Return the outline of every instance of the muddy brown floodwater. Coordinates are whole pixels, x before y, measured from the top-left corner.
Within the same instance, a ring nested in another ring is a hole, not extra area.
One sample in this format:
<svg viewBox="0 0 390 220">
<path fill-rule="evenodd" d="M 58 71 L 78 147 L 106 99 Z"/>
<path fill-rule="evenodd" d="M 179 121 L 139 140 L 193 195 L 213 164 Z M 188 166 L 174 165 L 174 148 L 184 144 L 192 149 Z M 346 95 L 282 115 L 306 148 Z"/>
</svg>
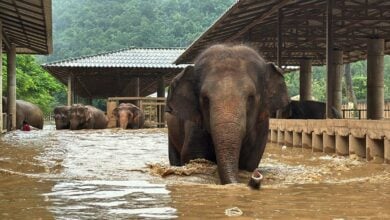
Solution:
<svg viewBox="0 0 390 220">
<path fill-rule="evenodd" d="M 250 174 L 246 172 L 239 173 L 243 184 L 224 186 L 218 185 L 216 166 L 204 161 L 196 161 L 183 168 L 168 167 L 166 129 L 138 130 L 121 130 L 117 129 L 70 131 L 56 131 L 53 126 L 45 126 L 44 130 L 27 132 L 15 131 L 2 136 L 0 144 L 0 219 L 174 219 L 214 219 L 237 215 L 236 219 L 390 219 L 390 165 L 368 163 L 353 159 L 311 152 L 305 149 L 285 148 L 269 144 L 260 166 L 264 178 L 261 191 L 249 190 L 245 184 Z"/>
</svg>

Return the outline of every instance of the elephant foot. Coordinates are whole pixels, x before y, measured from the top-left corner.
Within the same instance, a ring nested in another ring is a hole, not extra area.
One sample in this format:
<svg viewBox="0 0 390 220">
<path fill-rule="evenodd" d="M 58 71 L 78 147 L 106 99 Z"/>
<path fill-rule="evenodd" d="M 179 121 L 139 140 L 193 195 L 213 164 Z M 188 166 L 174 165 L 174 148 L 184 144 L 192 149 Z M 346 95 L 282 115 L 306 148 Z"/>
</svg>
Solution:
<svg viewBox="0 0 390 220">
<path fill-rule="evenodd" d="M 253 189 L 259 190 L 261 185 L 261 182 L 263 178 L 263 176 L 260 172 L 259 169 L 255 169 L 252 174 L 251 178 L 248 184 L 249 187 Z"/>
</svg>

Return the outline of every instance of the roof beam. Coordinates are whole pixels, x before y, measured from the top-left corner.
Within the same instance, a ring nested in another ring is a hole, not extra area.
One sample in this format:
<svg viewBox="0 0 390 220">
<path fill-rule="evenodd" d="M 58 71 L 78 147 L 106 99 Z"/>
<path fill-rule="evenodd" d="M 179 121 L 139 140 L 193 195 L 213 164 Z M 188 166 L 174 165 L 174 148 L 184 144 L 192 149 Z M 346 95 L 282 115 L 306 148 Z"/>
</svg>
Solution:
<svg viewBox="0 0 390 220">
<path fill-rule="evenodd" d="M 229 38 L 228 37 L 227 41 L 231 41 L 235 40 L 240 36 L 244 34 L 249 30 L 255 26 L 261 23 L 267 18 L 271 15 L 275 13 L 281 8 L 293 1 L 291 0 L 283 0 L 283 1 L 275 5 L 269 10 L 265 13 L 260 16 L 259 18 L 255 19 L 255 20 L 240 31 Z"/>
</svg>

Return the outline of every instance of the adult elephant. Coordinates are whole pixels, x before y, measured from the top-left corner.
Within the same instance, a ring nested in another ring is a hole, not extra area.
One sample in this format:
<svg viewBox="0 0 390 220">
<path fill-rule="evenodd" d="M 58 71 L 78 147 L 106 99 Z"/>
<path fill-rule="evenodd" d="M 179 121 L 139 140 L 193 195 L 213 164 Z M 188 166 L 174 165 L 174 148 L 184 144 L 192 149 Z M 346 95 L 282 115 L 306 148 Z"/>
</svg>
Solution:
<svg viewBox="0 0 390 220">
<path fill-rule="evenodd" d="M 108 120 L 104 112 L 99 109 L 95 108 L 94 106 L 78 104 L 75 104 L 71 106 L 70 111 L 70 129 L 72 130 L 87 129 L 103 129 L 107 128 Z"/>
<path fill-rule="evenodd" d="M 254 171 L 255 177 L 259 175 L 257 169 L 266 145 L 269 125 L 269 114 L 287 105 L 289 100 L 282 71 L 272 63 L 267 63 L 251 48 L 241 45 L 214 45 L 203 52 L 196 60 L 195 65 L 186 67 L 180 74 L 175 77 L 171 83 L 166 105 L 169 143 L 169 160 L 171 165 L 179 166 L 188 163 L 191 159 L 204 158 L 217 163 L 219 176 L 222 184 L 236 183 L 238 170 Z"/>
<path fill-rule="evenodd" d="M 65 129 L 69 129 L 70 127 L 70 112 L 71 106 L 58 106 L 53 109 L 55 121 L 56 129 L 58 130 Z"/>
<path fill-rule="evenodd" d="M 308 100 L 300 101 L 292 100 L 287 106 L 282 109 L 278 110 L 277 117 L 277 118 L 294 119 L 325 119 L 326 117 L 326 103 L 317 101 Z M 331 114 L 332 118 L 342 118 L 341 114 L 333 107 L 330 109 L 332 110 Z"/>
<path fill-rule="evenodd" d="M 121 103 L 118 107 L 113 110 L 113 113 L 117 120 L 117 123 L 121 129 L 134 129 L 143 128 L 145 119 L 144 118 L 144 114 L 142 110 L 140 108 L 133 104 L 129 103 Z"/>
<path fill-rule="evenodd" d="M 36 128 L 41 129 L 43 128 L 44 121 L 43 117 L 43 113 L 39 107 L 32 103 L 22 100 L 16 100 L 16 127 L 17 129 L 21 129 L 23 125 L 23 121 L 25 121 L 30 125 Z M 2 98 L 3 106 L 2 104 L 3 109 L 3 113 L 8 113 L 7 111 L 8 109 L 7 100 L 6 96 Z"/>
</svg>

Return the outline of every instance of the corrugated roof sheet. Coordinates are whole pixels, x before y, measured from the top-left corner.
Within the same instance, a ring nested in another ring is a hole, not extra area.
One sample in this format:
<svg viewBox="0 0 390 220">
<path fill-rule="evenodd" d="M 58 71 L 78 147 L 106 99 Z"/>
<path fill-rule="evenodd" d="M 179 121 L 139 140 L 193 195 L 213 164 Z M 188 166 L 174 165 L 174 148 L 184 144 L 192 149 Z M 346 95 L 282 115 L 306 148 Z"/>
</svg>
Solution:
<svg viewBox="0 0 390 220">
<path fill-rule="evenodd" d="M 172 63 L 184 52 L 184 48 L 129 48 L 121 50 L 103 53 L 94 55 L 68 59 L 45 64 L 42 65 L 45 67 L 74 67 L 109 68 L 113 67 L 118 68 L 182 68 L 187 65 L 176 65 Z"/>
</svg>

